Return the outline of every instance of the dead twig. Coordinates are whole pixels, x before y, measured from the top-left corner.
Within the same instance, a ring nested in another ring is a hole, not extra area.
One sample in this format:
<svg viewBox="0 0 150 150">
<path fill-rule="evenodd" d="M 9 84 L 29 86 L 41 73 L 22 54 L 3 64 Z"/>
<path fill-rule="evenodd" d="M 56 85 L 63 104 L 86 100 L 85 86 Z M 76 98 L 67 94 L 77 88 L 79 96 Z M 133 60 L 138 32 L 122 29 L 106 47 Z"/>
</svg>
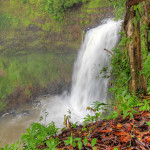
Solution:
<svg viewBox="0 0 150 150">
<path fill-rule="evenodd" d="M 149 146 L 148 148 L 147 144 L 144 143 L 136 139 L 137 140 L 135 140 L 137 144 L 141 147 L 142 147 L 143 150 L 145 147 L 145 149 L 149 149 Z"/>
<path fill-rule="evenodd" d="M 107 49 L 105 48 L 103 49 L 109 53 L 114 56 L 114 54 L 110 51 Z"/>
</svg>

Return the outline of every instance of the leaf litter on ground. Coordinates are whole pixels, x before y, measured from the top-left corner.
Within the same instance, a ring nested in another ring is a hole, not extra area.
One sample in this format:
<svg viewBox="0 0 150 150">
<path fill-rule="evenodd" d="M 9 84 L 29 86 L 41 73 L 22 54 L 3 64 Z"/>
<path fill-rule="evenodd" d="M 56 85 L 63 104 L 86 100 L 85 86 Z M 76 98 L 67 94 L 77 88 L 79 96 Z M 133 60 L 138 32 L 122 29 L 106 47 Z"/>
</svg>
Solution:
<svg viewBox="0 0 150 150">
<path fill-rule="evenodd" d="M 117 118 L 112 120 L 104 120 L 98 121 L 94 123 L 90 123 L 86 125 L 86 130 L 83 130 L 84 127 L 85 129 L 85 125 L 80 125 L 75 128 L 69 128 L 65 130 L 60 134 L 54 137 L 55 138 L 59 138 L 61 142 L 57 145 L 57 149 L 60 150 L 79 150 L 79 145 L 81 150 L 150 150 L 150 112 L 140 112 L 142 113 L 134 114 L 134 119 L 129 119 L 131 118 L 127 117 L 124 119 L 121 115 Z M 70 144 L 71 145 L 65 145 L 65 144 L 64 140 L 68 140 L 66 139 L 71 136 L 71 134 L 73 138 L 80 138 L 80 142 L 76 141 L 76 143 L 74 146 Z M 42 149 L 46 148 L 46 144 L 45 146 L 39 147 L 39 149 Z"/>
</svg>

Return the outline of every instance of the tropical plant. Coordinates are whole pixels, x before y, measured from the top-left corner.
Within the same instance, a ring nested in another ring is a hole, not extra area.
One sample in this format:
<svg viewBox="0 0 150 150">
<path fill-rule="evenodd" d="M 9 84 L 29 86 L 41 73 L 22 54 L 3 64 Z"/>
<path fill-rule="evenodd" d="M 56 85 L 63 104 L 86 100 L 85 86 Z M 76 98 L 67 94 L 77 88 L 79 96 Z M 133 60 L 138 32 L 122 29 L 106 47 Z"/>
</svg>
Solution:
<svg viewBox="0 0 150 150">
<path fill-rule="evenodd" d="M 82 147 L 82 145 L 81 138 L 73 138 L 73 134 L 71 132 L 71 136 L 69 137 L 65 140 L 64 141 L 65 145 L 71 145 L 74 149 L 77 145 L 79 149 L 81 149 Z"/>
<path fill-rule="evenodd" d="M 10 144 L 5 144 L 7 145 L 3 148 L 0 148 L 0 150 L 19 150 L 20 148 L 20 142 L 19 141 L 15 143 L 10 146 L 8 145 Z"/>
<path fill-rule="evenodd" d="M 46 138 L 51 137 L 52 137 L 57 133 L 59 128 L 56 128 L 55 124 L 56 123 L 52 122 L 51 123 L 45 126 L 39 123 L 32 123 L 28 129 L 27 128 L 27 133 L 24 133 L 21 138 L 21 139 L 23 143 L 24 149 L 36 149 L 37 145 L 39 145 L 39 146 L 43 144 L 44 140 L 46 140 Z M 52 139 L 48 142 L 52 142 L 55 146 L 56 143 L 55 142 L 53 143 Z"/>
<path fill-rule="evenodd" d="M 88 114 L 85 116 L 87 117 L 85 117 L 83 122 L 85 123 L 98 121 L 98 120 L 102 119 L 101 116 L 102 118 L 102 113 L 106 111 L 107 110 L 106 107 L 110 105 L 103 103 L 102 103 L 98 101 L 97 101 L 93 102 L 93 103 L 91 107 L 87 107 L 87 110 L 93 111 L 91 112 L 95 114 L 92 116 Z"/>
<path fill-rule="evenodd" d="M 56 138 L 55 139 L 51 137 L 52 138 L 50 138 L 43 143 L 47 143 L 46 144 L 48 148 L 44 149 L 47 150 L 57 150 L 56 146 L 59 144 L 59 140 L 60 139 Z"/>
</svg>

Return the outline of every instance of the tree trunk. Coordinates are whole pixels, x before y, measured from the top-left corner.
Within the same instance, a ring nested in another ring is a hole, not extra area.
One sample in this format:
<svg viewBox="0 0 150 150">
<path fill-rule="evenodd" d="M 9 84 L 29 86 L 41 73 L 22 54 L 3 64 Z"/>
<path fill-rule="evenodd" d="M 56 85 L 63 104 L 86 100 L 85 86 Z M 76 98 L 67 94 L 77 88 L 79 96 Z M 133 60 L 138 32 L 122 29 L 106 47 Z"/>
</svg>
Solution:
<svg viewBox="0 0 150 150">
<path fill-rule="evenodd" d="M 149 31 L 150 33 L 150 22 L 148 13 L 149 13 L 150 11 L 148 12 L 150 3 L 150 0 L 147 0 L 147 4 L 145 0 L 143 3 L 145 14 L 144 18 L 143 16 L 143 21 L 147 26 L 147 30 L 146 28 L 144 32 L 145 40 L 146 43 L 145 43 L 149 52 L 150 52 L 150 39 L 148 37 L 149 32 L 148 34 Z"/>
<path fill-rule="evenodd" d="M 140 92 L 141 93 L 146 93 L 147 89 L 146 90 L 146 85 L 145 76 L 142 74 L 139 73 L 142 71 L 142 66 L 141 49 L 140 31 L 140 21 L 136 21 L 138 22 L 135 24 L 134 23 L 134 18 L 136 17 L 136 13 L 132 6 L 127 6 L 127 10 L 124 22 L 124 28 L 126 33 L 126 37 L 130 39 L 130 43 L 127 45 L 127 49 L 129 57 L 130 62 L 131 80 L 129 86 L 129 88 L 130 92 L 136 94 Z"/>
</svg>

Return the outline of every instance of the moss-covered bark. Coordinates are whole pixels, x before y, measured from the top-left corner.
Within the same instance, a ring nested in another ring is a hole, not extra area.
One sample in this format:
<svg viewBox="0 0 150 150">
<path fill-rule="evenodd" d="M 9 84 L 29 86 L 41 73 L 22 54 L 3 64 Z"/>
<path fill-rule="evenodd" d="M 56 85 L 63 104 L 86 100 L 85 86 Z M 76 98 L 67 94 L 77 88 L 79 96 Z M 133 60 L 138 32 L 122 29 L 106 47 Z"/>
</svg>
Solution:
<svg viewBox="0 0 150 150">
<path fill-rule="evenodd" d="M 142 64 L 141 51 L 141 47 L 140 30 L 140 22 L 137 18 L 136 13 L 136 12 L 133 5 L 129 6 L 127 6 L 127 10 L 124 22 L 124 28 L 126 33 L 126 37 L 131 40 L 129 41 L 131 42 L 127 45 L 127 49 L 130 61 L 131 78 L 130 82 L 129 87 L 130 92 L 137 94 L 138 93 L 146 93 L 146 83 L 144 74 L 141 74 L 142 68 L 143 70 Z M 136 23 L 135 24 L 134 19 L 137 19 Z"/>
</svg>

